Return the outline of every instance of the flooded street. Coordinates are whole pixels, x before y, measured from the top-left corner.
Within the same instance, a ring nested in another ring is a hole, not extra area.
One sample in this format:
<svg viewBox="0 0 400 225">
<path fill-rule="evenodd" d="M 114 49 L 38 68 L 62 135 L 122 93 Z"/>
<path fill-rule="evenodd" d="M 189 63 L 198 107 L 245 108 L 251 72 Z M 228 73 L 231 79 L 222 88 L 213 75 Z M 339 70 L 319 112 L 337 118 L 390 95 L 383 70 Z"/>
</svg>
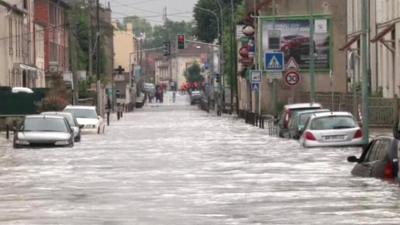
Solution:
<svg viewBox="0 0 400 225">
<path fill-rule="evenodd" d="M 152 105 L 123 116 L 122 120 L 112 122 L 105 135 L 87 135 L 73 148 L 43 149 L 13 149 L 11 144 L 0 140 L 0 224 L 36 225 L 51 224 L 156 225 L 303 224 L 400 224 L 400 189 L 396 185 L 376 179 L 352 177 L 350 173 L 353 165 L 346 162 L 347 155 L 359 155 L 360 149 L 303 149 L 297 142 L 268 136 L 265 130 L 250 126 L 232 117 L 218 117 L 199 110 L 194 106 L 182 105 Z"/>
</svg>

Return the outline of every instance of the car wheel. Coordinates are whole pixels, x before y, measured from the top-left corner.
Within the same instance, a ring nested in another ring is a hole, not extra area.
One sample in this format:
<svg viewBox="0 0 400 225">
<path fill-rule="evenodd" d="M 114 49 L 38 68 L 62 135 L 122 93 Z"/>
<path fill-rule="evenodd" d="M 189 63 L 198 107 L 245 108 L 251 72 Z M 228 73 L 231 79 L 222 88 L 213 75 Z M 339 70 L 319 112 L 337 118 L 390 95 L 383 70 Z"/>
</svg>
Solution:
<svg viewBox="0 0 400 225">
<path fill-rule="evenodd" d="M 77 138 L 76 136 L 74 141 L 76 142 L 80 142 L 81 140 L 81 135 L 78 135 Z"/>
</svg>

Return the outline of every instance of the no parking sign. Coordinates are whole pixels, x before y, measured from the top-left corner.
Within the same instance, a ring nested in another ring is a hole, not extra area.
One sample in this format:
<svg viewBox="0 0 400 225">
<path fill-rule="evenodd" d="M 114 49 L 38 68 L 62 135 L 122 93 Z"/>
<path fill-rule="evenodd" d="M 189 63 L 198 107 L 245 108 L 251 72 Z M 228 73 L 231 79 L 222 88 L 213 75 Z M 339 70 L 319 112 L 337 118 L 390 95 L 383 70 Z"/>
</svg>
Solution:
<svg viewBox="0 0 400 225">
<path fill-rule="evenodd" d="M 296 86 L 300 81 L 301 80 L 300 75 L 297 71 L 287 71 L 289 72 L 285 73 L 284 80 L 285 84 L 289 86 Z"/>
</svg>

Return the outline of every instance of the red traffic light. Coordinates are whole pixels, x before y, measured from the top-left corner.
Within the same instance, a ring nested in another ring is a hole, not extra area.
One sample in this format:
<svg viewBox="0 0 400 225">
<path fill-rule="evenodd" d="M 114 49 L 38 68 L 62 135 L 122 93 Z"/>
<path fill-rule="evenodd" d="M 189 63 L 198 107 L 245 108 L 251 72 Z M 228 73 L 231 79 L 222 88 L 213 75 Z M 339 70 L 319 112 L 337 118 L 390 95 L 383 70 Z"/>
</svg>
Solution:
<svg viewBox="0 0 400 225">
<path fill-rule="evenodd" d="M 184 49 L 185 47 L 185 35 L 181 34 L 179 35 L 177 35 L 177 43 L 178 41 L 177 45 L 178 49 Z"/>
</svg>

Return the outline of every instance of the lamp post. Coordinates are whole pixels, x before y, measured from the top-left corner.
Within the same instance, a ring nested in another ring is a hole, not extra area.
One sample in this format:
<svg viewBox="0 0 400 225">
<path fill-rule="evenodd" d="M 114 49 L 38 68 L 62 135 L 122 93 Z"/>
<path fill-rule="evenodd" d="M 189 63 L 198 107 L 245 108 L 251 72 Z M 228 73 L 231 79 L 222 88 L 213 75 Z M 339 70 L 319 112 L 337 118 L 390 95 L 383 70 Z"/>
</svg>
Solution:
<svg viewBox="0 0 400 225">
<path fill-rule="evenodd" d="M 220 77 L 223 77 L 223 75 L 221 71 L 223 71 L 222 62 L 221 57 L 223 53 L 222 37 L 221 37 L 222 35 L 220 27 L 220 20 L 215 12 L 209 9 L 204 8 L 197 6 L 194 7 L 196 8 L 209 13 L 215 17 L 217 22 L 217 27 L 218 39 L 222 40 L 221 41 L 218 51 L 219 51 L 219 61 L 218 59 L 219 67 L 219 71 Z M 220 98 L 223 96 L 224 91 L 222 89 L 222 85 L 221 83 L 223 79 L 220 79 L 219 85 L 220 93 Z M 219 98 L 218 105 L 219 103 L 219 107 L 221 107 L 221 102 Z"/>
</svg>

